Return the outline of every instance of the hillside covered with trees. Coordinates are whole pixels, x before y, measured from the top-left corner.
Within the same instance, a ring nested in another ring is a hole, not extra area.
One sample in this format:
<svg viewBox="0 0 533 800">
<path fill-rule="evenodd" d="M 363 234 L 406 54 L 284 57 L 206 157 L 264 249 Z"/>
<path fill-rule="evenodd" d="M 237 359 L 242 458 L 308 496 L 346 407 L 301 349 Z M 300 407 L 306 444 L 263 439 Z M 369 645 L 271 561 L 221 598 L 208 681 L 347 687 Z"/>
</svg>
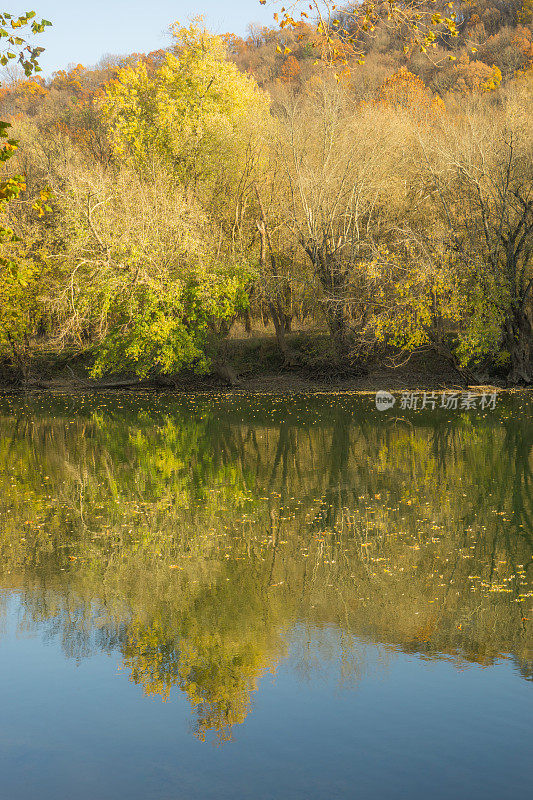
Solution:
<svg viewBox="0 0 533 800">
<path fill-rule="evenodd" d="M 34 69 L 38 56 L 9 71 L 0 89 L 0 117 L 13 127 L 4 133 L 0 257 L 0 354 L 4 379 L 25 383 L 38 378 L 42 358 L 51 354 L 75 370 L 82 364 L 92 378 L 123 374 L 146 378 L 216 372 L 235 381 L 231 337 L 275 333 L 276 363 L 288 370 L 315 368 L 360 373 L 379 363 L 399 363 L 418 351 L 436 353 L 468 383 L 491 380 L 530 384 L 533 376 L 533 0 L 482 0 L 459 2 L 365 3 L 340 9 L 321 1 L 279 10 L 271 27 L 251 27 L 247 38 L 209 33 L 199 18 L 189 24 L 172 24 L 168 49 L 106 58 L 93 68 L 77 64 L 44 80 Z"/>
</svg>

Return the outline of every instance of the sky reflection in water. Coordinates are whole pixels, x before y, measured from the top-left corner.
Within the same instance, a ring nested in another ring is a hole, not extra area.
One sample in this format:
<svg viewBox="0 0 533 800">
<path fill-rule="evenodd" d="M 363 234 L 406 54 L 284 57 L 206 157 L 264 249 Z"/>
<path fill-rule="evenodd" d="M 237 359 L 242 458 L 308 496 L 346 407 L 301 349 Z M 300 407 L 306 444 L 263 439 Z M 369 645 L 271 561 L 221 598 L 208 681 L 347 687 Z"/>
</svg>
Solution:
<svg viewBox="0 0 533 800">
<path fill-rule="evenodd" d="M 271 398 L 132 396 L 0 398 L 0 698 L 3 724 L 0 739 L 1 798 L 59 798 L 397 798 L 513 797 L 529 791 L 533 775 L 531 756 L 533 572 L 533 434 L 531 394 L 498 399 L 496 411 L 377 412 L 371 398 L 346 394 Z"/>
</svg>

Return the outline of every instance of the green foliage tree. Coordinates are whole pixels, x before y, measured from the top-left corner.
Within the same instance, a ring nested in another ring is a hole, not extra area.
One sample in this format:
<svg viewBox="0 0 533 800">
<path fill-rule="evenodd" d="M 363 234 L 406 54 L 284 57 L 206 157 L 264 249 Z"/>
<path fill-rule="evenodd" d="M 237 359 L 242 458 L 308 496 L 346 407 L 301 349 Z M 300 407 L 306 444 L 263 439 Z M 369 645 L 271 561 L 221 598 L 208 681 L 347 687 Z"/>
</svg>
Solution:
<svg viewBox="0 0 533 800">
<path fill-rule="evenodd" d="M 127 369 L 143 377 L 153 372 L 171 373 L 187 367 L 205 372 L 217 351 L 216 343 L 247 305 L 246 286 L 250 280 L 249 261 L 239 241 L 245 196 L 249 194 L 262 136 L 255 133 L 259 119 L 268 123 L 269 98 L 250 77 L 242 75 L 226 57 L 226 46 L 221 37 L 211 36 L 199 22 L 187 28 L 173 25 L 174 48 L 154 70 L 142 61 L 118 69 L 115 78 L 107 86 L 101 104 L 116 162 L 99 167 L 82 168 L 75 145 L 67 144 L 70 161 L 52 181 L 63 185 L 57 203 L 64 246 L 59 282 L 50 301 L 62 323 L 60 339 L 76 337 L 79 345 L 92 340 L 98 345 L 93 375 Z M 228 204 L 219 203 L 223 193 Z"/>
<path fill-rule="evenodd" d="M 90 342 L 96 347 L 93 375 L 126 371 L 144 377 L 150 374 L 171 374 L 187 367 L 204 373 L 217 353 L 217 343 L 235 316 L 247 306 L 245 286 L 249 278 L 246 265 L 226 252 L 224 260 L 217 251 L 217 230 L 198 203 L 188 198 L 182 187 L 162 170 L 155 174 L 150 184 L 130 170 L 111 171 L 102 168 L 99 175 L 73 167 L 62 193 L 57 195 L 60 218 L 68 223 L 64 229 L 64 250 L 52 260 L 59 268 L 53 296 L 49 296 L 49 306 L 61 322 L 59 334 L 65 342 L 74 339 L 82 346 Z"/>
<path fill-rule="evenodd" d="M 14 360 L 17 367 L 25 374 L 27 369 L 28 338 L 33 333 L 37 307 L 37 268 L 23 254 L 24 248 L 20 248 L 20 238 L 6 220 L 6 205 L 19 197 L 26 187 L 25 178 L 18 173 L 0 179 L 0 356 L 7 351 Z M 38 59 L 44 48 L 32 46 L 24 36 L 42 33 L 51 23 L 46 20 L 37 21 L 34 10 L 18 16 L 5 12 L 0 12 L 0 37 L 5 45 L 0 50 L 0 65 L 5 66 L 12 61 L 18 61 L 27 77 L 40 70 Z M 0 164 L 6 165 L 18 148 L 19 141 L 9 136 L 10 122 L 0 121 Z M 44 193 L 33 206 L 41 214 L 48 196 Z"/>
</svg>

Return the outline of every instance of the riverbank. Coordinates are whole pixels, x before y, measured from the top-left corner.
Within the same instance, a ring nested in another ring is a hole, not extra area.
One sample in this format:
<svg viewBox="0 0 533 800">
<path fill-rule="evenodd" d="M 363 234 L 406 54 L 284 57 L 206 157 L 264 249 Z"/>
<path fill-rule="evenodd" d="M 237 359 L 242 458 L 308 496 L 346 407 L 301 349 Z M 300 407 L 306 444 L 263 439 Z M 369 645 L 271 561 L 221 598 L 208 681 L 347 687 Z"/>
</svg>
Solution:
<svg viewBox="0 0 533 800">
<path fill-rule="evenodd" d="M 0 368 L 0 391 L 49 391 L 72 392 L 127 390 L 158 390 L 183 392 L 228 390 L 246 393 L 288 393 L 334 391 L 374 392 L 381 390 L 399 391 L 420 389 L 443 390 L 460 390 L 470 387 L 512 388 L 501 377 L 484 375 L 477 381 L 455 369 L 449 361 L 433 352 L 416 353 L 402 363 L 395 363 L 394 355 L 359 367 L 335 367 L 324 358 L 314 359 L 307 353 L 300 353 L 298 362 L 287 366 L 271 338 L 265 337 L 261 339 L 228 341 L 224 356 L 209 374 L 203 375 L 187 372 L 169 376 L 152 377 L 142 380 L 131 374 L 118 374 L 97 380 L 90 377 L 91 362 L 87 354 L 57 354 L 43 352 L 35 356 L 24 381 L 6 365 Z"/>
<path fill-rule="evenodd" d="M 41 391 L 53 391 L 74 393 L 92 391 L 149 391 L 204 392 L 225 390 L 241 393 L 307 393 L 329 391 L 354 391 L 364 393 L 385 390 L 391 391 L 414 390 L 463 390 L 468 388 L 519 389 L 528 387 L 508 387 L 501 381 L 487 381 L 478 384 L 461 381 L 459 377 L 451 371 L 423 372 L 403 367 L 396 369 L 381 368 L 369 371 L 367 375 L 341 375 L 317 376 L 304 370 L 270 372 L 249 376 L 238 376 L 234 382 L 227 381 L 217 374 L 202 376 L 187 375 L 170 378 L 139 380 L 127 375 L 99 381 L 92 381 L 76 376 L 56 376 L 49 378 L 29 378 L 24 382 L 5 380 L 0 382 L 0 392 Z"/>
</svg>

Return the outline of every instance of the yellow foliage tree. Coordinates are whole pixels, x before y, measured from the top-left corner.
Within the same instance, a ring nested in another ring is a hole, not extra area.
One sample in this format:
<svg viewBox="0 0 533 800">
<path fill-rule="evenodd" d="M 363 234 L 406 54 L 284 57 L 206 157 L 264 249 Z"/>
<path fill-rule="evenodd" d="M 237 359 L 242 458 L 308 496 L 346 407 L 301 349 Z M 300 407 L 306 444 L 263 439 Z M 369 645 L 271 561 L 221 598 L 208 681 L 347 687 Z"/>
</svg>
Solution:
<svg viewBox="0 0 533 800">
<path fill-rule="evenodd" d="M 187 28 L 175 23 L 171 28 L 174 41 L 174 52 L 166 55 L 161 66 L 150 74 L 143 62 L 120 69 L 115 79 L 106 88 L 103 106 L 116 153 L 122 158 L 129 158 L 139 167 L 145 167 L 156 157 L 163 160 L 185 184 L 197 184 L 201 181 L 221 179 L 231 173 L 238 174 L 246 157 L 250 138 L 267 121 L 270 102 L 268 95 L 259 89 L 254 79 L 239 72 L 235 64 L 227 60 L 227 44 L 224 37 L 210 35 L 199 18 Z"/>
</svg>

